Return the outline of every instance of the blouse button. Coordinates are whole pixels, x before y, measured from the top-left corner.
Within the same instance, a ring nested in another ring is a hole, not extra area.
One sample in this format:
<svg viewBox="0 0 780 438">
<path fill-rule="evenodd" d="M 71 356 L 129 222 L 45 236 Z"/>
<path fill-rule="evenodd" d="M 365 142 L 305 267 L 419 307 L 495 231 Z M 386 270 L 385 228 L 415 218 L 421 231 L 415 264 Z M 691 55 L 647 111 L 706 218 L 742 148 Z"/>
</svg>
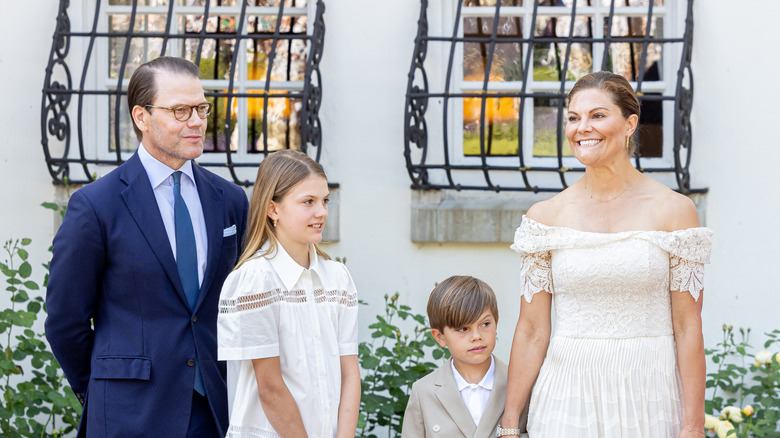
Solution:
<svg viewBox="0 0 780 438">
<path fill-rule="evenodd" d="M 191 359 L 187 361 L 187 365 L 191 367 L 194 367 L 195 365 L 195 360 Z"/>
<path fill-rule="evenodd" d="M 436 424 L 432 426 L 433 433 L 434 432 L 439 432 L 441 430 L 440 425 Z"/>
</svg>

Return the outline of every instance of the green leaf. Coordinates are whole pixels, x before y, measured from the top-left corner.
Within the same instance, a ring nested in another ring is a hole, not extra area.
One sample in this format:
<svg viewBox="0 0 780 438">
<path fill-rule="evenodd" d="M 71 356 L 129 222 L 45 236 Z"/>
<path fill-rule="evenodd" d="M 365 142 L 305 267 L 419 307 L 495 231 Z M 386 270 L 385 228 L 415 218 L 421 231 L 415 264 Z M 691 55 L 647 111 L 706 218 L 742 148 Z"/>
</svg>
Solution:
<svg viewBox="0 0 780 438">
<path fill-rule="evenodd" d="M 64 407 L 68 406 L 69 402 L 66 397 L 56 391 L 52 390 L 53 391 L 49 391 L 47 395 L 49 400 L 57 407 Z"/>
<path fill-rule="evenodd" d="M 39 287 L 37 283 L 33 281 L 29 280 L 24 282 L 24 286 L 29 290 L 39 290 Z"/>
<path fill-rule="evenodd" d="M 27 310 L 28 312 L 37 314 L 41 309 L 42 307 L 40 303 L 36 301 L 30 301 L 27 305 Z"/>
<path fill-rule="evenodd" d="M 32 240 L 28 238 L 24 238 L 21 240 L 21 244 L 24 246 L 25 246 L 29 245 L 32 241 Z"/>
<path fill-rule="evenodd" d="M 44 366 L 44 362 L 38 357 L 33 357 L 31 360 L 31 364 L 34 368 L 39 369 L 43 367 Z"/>
<path fill-rule="evenodd" d="M 27 260 L 28 258 L 28 252 L 25 250 L 20 248 L 17 251 L 18 256 L 23 260 Z"/>
<path fill-rule="evenodd" d="M 28 278 L 32 272 L 31 265 L 27 262 L 26 261 L 20 265 L 19 270 L 19 275 L 23 278 Z"/>
<path fill-rule="evenodd" d="M 362 368 L 369 370 L 377 368 L 379 365 L 380 361 L 378 358 L 371 356 L 364 358 L 362 365 L 361 363 Z"/>
</svg>

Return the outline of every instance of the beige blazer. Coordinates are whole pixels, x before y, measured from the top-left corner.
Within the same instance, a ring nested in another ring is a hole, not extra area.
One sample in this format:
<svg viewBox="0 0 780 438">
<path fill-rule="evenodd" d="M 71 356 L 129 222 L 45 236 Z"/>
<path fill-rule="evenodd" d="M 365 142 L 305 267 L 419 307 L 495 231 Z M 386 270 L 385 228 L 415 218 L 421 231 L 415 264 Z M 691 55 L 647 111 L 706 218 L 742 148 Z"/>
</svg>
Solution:
<svg viewBox="0 0 780 438">
<path fill-rule="evenodd" d="M 404 417 L 402 429 L 402 438 L 491 438 L 496 436 L 496 431 L 504 410 L 507 379 L 507 366 L 495 357 L 495 372 L 493 388 L 479 425 L 475 425 L 471 416 L 458 390 L 451 366 L 451 359 L 437 370 L 414 383 Z M 524 409 L 520 420 L 521 430 L 524 431 L 527 420 L 527 409 Z"/>
</svg>

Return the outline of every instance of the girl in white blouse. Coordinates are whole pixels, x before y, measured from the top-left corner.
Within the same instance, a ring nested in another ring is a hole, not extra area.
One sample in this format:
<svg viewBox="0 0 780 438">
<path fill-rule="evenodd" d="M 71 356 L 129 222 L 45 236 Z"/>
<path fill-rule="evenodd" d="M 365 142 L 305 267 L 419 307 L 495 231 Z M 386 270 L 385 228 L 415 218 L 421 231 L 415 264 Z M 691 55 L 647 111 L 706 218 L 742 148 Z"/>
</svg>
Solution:
<svg viewBox="0 0 780 438">
<path fill-rule="evenodd" d="M 228 389 L 230 418 L 227 437 L 286 437 L 351 438 L 355 436 L 360 397 L 360 379 L 357 355 L 357 294 L 352 278 L 344 265 L 333 261 L 317 247 L 328 215 L 329 192 L 326 177 L 321 167 L 303 152 L 285 150 L 272 153 L 260 164 L 252 198 L 245 248 L 234 271 L 226 279 L 221 293 L 218 323 L 218 359 L 228 361 Z"/>
</svg>

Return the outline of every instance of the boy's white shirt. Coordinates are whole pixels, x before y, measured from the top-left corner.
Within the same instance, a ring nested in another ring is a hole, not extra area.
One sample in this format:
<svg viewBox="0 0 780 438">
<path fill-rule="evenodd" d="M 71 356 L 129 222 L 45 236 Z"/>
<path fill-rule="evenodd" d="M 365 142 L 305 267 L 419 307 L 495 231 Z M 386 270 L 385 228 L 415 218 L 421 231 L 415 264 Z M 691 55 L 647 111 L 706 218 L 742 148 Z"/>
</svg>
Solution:
<svg viewBox="0 0 780 438">
<path fill-rule="evenodd" d="M 454 365 L 454 359 L 450 364 L 457 387 L 464 402 L 476 426 L 478 426 L 485 409 L 488 403 L 493 386 L 495 373 L 495 361 L 492 355 L 490 357 L 491 363 L 489 368 L 479 383 L 473 384 L 466 381 L 457 370 Z"/>
</svg>

